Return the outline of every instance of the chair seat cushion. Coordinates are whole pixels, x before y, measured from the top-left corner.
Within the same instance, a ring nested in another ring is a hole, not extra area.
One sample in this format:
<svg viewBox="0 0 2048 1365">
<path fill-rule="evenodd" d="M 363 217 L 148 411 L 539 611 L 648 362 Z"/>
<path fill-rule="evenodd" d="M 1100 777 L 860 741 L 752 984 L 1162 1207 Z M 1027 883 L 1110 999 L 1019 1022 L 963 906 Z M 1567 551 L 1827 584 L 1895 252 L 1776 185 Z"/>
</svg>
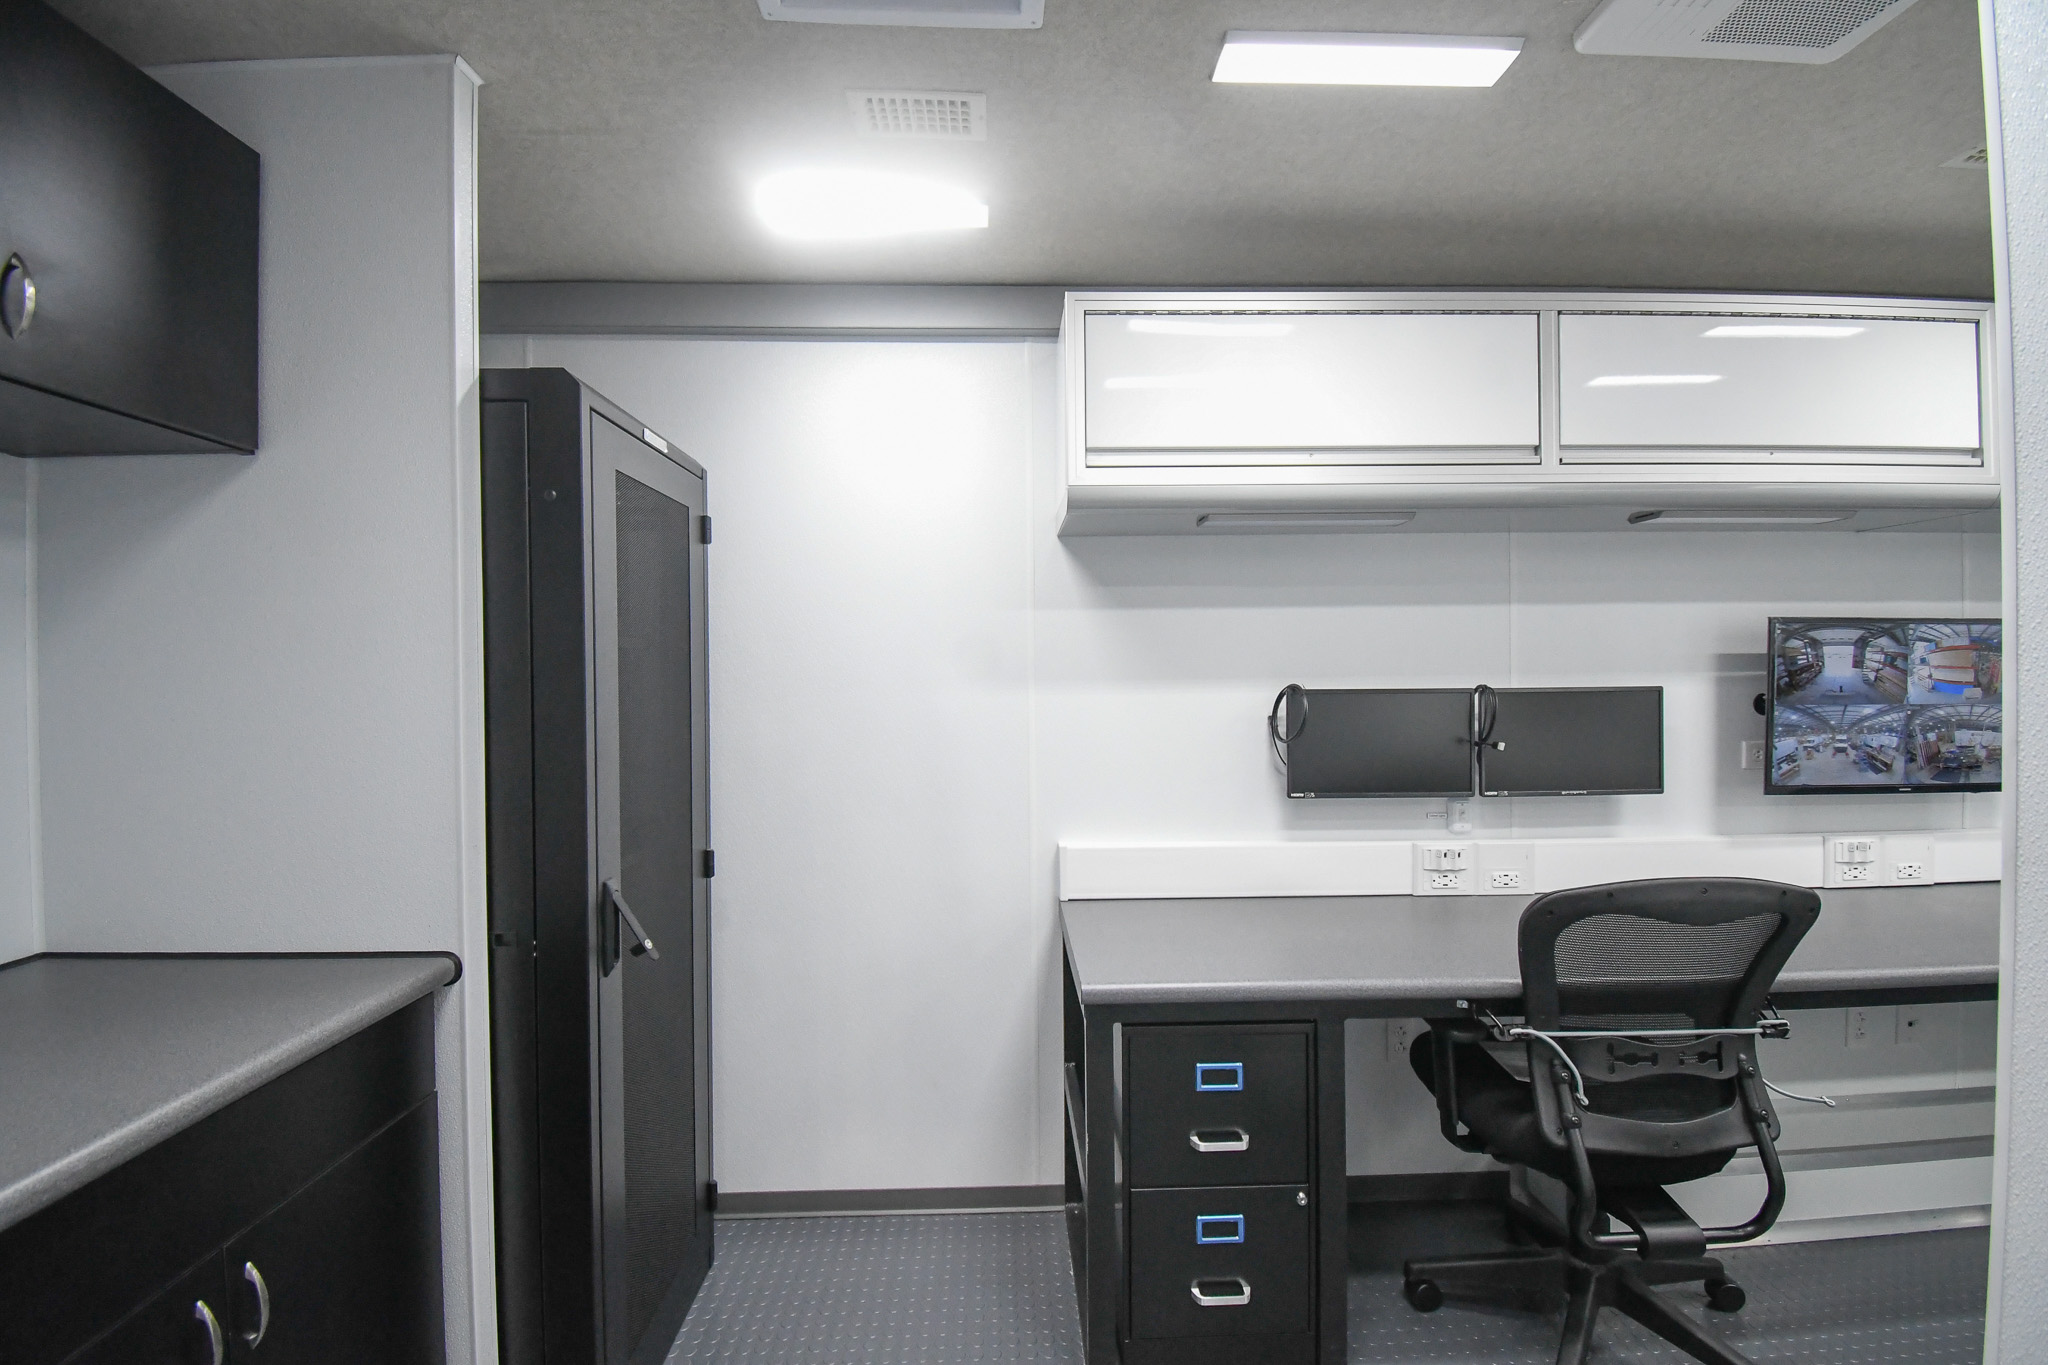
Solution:
<svg viewBox="0 0 2048 1365">
<path fill-rule="evenodd" d="M 1458 1111 L 1466 1127 L 1481 1140 L 1489 1154 L 1502 1162 L 1529 1166 L 1566 1182 L 1572 1179 L 1570 1152 L 1544 1141 L 1529 1082 L 1517 1079 L 1479 1044 L 1460 1043 L 1455 1054 Z M 1588 1088 L 1594 1110 L 1651 1122 L 1673 1122 L 1697 1117 L 1727 1105 L 1732 1097 L 1722 1083 L 1695 1077 L 1677 1076 Z M 1679 1157 L 1650 1157 L 1602 1152 L 1590 1141 L 1587 1152 L 1596 1184 L 1611 1187 L 1677 1184 L 1717 1173 L 1734 1157 L 1735 1148 Z M 1411 1067 L 1433 1094 L 1435 1087 L 1434 1032 L 1423 1032 L 1410 1048 Z"/>
</svg>

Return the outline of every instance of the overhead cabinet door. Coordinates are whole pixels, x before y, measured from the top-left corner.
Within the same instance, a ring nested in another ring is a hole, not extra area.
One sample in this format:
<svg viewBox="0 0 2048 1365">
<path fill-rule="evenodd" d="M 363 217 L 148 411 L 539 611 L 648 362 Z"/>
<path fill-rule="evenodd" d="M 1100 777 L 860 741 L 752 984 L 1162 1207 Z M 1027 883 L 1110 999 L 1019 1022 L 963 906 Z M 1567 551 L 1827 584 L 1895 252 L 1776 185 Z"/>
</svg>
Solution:
<svg viewBox="0 0 2048 1365">
<path fill-rule="evenodd" d="M 1086 462 L 1092 466 L 1464 464 L 1533 464 L 1539 460 L 1538 321 L 1534 313 L 1177 313 L 1089 313 L 1084 323 Z"/>
<path fill-rule="evenodd" d="M 1974 322 L 1856 317 L 1567 314 L 1560 318 L 1560 445 L 1564 462 L 1975 465 L 1981 462 L 1977 326 Z"/>
</svg>

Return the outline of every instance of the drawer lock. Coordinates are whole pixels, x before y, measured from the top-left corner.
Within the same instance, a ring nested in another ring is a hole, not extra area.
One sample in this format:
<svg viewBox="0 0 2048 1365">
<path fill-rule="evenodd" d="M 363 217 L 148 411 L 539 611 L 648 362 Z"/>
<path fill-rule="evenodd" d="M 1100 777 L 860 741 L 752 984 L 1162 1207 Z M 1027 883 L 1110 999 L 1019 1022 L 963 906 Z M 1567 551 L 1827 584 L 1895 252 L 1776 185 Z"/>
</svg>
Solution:
<svg viewBox="0 0 2048 1365">
<path fill-rule="evenodd" d="M 1241 1153 L 1247 1151 L 1251 1143 L 1250 1135 L 1241 1129 L 1197 1129 L 1189 1133 L 1189 1144 L 1198 1153 Z"/>
<path fill-rule="evenodd" d="M 1204 1308 L 1238 1307 L 1247 1306 L 1251 1301 L 1251 1285 L 1241 1277 L 1196 1279 L 1191 1283 L 1190 1291 L 1195 1303 Z"/>
</svg>

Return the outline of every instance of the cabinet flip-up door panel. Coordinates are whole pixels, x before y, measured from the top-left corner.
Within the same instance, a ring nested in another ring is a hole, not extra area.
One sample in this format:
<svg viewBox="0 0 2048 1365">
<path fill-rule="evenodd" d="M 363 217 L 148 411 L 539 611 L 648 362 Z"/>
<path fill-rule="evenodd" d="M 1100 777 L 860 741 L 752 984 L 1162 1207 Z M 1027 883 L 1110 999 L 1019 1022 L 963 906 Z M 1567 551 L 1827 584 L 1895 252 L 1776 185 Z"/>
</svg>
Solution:
<svg viewBox="0 0 2048 1365">
<path fill-rule="evenodd" d="M 1973 321 L 1806 315 L 1603 314 L 1565 312 L 1559 319 L 1560 460 L 1565 463 L 1706 463 L 1978 466 L 1982 463 L 1978 326 Z"/>
<path fill-rule="evenodd" d="M 1539 317 L 1533 312 L 1089 312 L 1084 322 L 1086 463 L 1092 467 L 1537 464 L 1539 457 Z"/>
</svg>

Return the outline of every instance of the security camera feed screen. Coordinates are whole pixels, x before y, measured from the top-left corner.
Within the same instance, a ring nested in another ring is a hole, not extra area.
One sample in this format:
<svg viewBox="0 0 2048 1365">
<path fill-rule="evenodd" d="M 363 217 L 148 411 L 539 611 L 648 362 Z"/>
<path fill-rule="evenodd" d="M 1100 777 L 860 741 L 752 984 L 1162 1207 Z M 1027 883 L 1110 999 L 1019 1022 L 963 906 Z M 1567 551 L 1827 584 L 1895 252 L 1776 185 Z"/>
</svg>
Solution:
<svg viewBox="0 0 2048 1365">
<path fill-rule="evenodd" d="M 2002 779 L 2002 628 L 1990 620 L 1775 619 L 1771 623 L 1772 685 L 1768 710 L 1770 761 L 1765 790 L 1772 793 L 1881 791 L 1998 790 Z"/>
<path fill-rule="evenodd" d="M 1473 795 L 1471 732 L 1472 692 L 1468 689 L 1300 690 L 1289 694 L 1284 713 L 1288 788 L 1290 797 L 1444 797 Z"/>
</svg>

